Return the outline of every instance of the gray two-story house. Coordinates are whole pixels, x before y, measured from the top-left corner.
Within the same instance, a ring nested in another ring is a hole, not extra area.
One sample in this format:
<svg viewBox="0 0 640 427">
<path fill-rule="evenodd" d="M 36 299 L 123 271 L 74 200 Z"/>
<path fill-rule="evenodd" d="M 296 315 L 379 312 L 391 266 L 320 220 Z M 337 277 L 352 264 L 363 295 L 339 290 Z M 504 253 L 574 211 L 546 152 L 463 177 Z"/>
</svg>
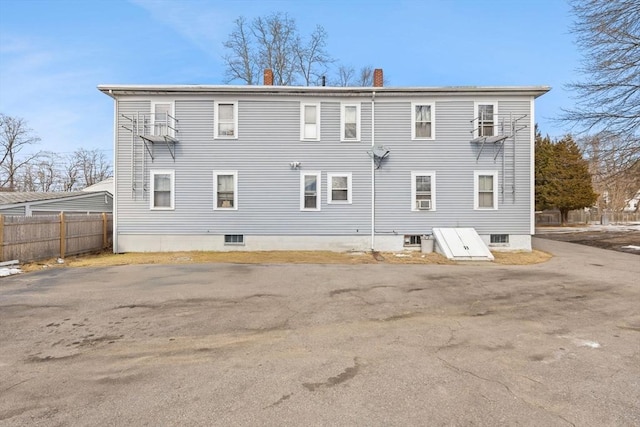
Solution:
<svg viewBox="0 0 640 427">
<path fill-rule="evenodd" d="M 530 250 L 534 224 L 533 164 L 534 158 L 534 99 L 550 90 L 544 86 L 508 87 L 382 87 L 382 70 L 375 71 L 374 87 L 274 87 L 267 69 L 264 86 L 173 85 L 99 85 L 99 90 L 115 99 L 114 142 L 115 189 L 114 214 L 114 252 L 198 250 L 368 250 L 394 251 L 419 246 L 421 237 L 440 227 L 474 228 L 486 244 L 501 249 Z"/>
</svg>

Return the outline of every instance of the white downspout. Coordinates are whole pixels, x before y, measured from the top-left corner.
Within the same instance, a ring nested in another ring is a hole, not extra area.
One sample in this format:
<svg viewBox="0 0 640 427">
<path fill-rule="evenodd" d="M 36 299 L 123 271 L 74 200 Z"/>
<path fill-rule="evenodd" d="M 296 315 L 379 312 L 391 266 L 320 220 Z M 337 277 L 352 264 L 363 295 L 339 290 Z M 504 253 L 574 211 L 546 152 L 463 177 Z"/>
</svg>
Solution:
<svg viewBox="0 0 640 427">
<path fill-rule="evenodd" d="M 118 172 L 118 100 L 113 94 L 112 90 L 109 90 L 109 94 L 114 100 L 114 117 L 113 130 L 114 134 L 113 139 L 113 169 L 114 173 L 113 186 L 113 200 L 112 223 L 112 247 L 113 245 L 112 251 L 115 253 L 119 253 L 118 246 L 118 223 L 117 219 L 118 205 L 118 201 L 119 197 L 117 196 L 118 190 L 118 184 L 117 180 Z"/>
<path fill-rule="evenodd" d="M 374 251 L 375 249 L 375 160 L 374 156 L 375 136 L 375 96 L 377 92 L 373 91 L 371 100 L 372 104 L 371 113 L 371 145 L 372 149 L 371 156 L 371 171 L 372 183 L 371 187 L 372 191 L 371 198 L 371 250 Z"/>
</svg>

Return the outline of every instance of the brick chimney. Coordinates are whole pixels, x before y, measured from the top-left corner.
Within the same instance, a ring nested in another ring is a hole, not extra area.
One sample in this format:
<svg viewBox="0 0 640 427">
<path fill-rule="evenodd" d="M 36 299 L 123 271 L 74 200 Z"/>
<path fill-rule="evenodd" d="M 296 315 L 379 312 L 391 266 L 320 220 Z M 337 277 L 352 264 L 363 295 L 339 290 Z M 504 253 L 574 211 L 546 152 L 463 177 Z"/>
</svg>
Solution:
<svg viewBox="0 0 640 427">
<path fill-rule="evenodd" d="M 373 81 L 373 87 L 383 87 L 383 70 L 381 69 L 376 69 L 374 70 Z"/>
<path fill-rule="evenodd" d="M 270 69 L 265 69 L 264 72 L 264 77 L 263 84 L 266 85 L 272 86 L 274 81 L 273 78 L 273 71 Z"/>
</svg>

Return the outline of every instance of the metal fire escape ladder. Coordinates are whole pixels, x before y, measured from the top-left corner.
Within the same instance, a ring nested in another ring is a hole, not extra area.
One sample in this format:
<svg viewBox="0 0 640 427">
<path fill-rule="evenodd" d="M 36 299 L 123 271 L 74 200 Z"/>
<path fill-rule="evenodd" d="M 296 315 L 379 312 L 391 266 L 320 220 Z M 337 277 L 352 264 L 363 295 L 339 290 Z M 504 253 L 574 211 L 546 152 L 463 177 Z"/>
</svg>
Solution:
<svg viewBox="0 0 640 427">
<path fill-rule="evenodd" d="M 510 139 L 512 143 L 511 146 L 509 162 L 511 163 L 511 191 L 513 200 L 515 203 L 516 193 L 516 141 L 518 133 L 529 126 L 526 122 L 523 124 L 522 120 L 528 117 L 527 113 L 515 118 L 510 112 L 508 116 L 503 116 L 496 120 L 498 116 L 491 117 L 490 120 L 480 116 L 471 120 L 472 128 L 470 132 L 472 136 L 470 143 L 479 145 L 476 162 L 478 162 L 486 146 L 493 146 L 493 160 L 496 161 L 498 156 L 502 155 L 502 169 L 501 173 L 502 181 L 502 200 L 504 203 L 504 196 L 506 185 L 506 150 L 505 143 Z"/>
<path fill-rule="evenodd" d="M 126 121 L 120 126 L 131 133 L 131 177 L 132 197 L 135 201 L 138 192 L 142 190 L 143 194 L 147 191 L 146 180 L 146 157 L 147 152 L 153 163 L 157 155 L 154 149 L 154 145 L 161 144 L 166 148 L 175 163 L 176 151 L 175 146 L 178 142 L 177 135 L 179 131 L 177 127 L 178 120 L 174 117 L 167 113 L 152 114 L 139 113 L 129 114 L 120 114 Z M 135 141 L 141 141 L 143 148 Z M 138 158 L 140 150 L 141 158 Z"/>
</svg>

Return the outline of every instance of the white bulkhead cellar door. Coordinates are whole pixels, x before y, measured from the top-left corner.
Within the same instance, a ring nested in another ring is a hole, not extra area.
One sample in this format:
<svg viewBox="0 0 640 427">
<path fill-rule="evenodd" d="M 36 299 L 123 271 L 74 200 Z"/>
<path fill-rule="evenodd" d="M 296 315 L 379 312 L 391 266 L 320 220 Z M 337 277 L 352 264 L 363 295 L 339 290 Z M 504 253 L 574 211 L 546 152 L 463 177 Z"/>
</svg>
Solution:
<svg viewBox="0 0 640 427">
<path fill-rule="evenodd" d="M 448 259 L 457 260 L 493 260 L 494 258 L 489 249 L 474 228 L 434 228 L 433 233 L 437 246 L 437 251 L 445 255 Z"/>
</svg>

